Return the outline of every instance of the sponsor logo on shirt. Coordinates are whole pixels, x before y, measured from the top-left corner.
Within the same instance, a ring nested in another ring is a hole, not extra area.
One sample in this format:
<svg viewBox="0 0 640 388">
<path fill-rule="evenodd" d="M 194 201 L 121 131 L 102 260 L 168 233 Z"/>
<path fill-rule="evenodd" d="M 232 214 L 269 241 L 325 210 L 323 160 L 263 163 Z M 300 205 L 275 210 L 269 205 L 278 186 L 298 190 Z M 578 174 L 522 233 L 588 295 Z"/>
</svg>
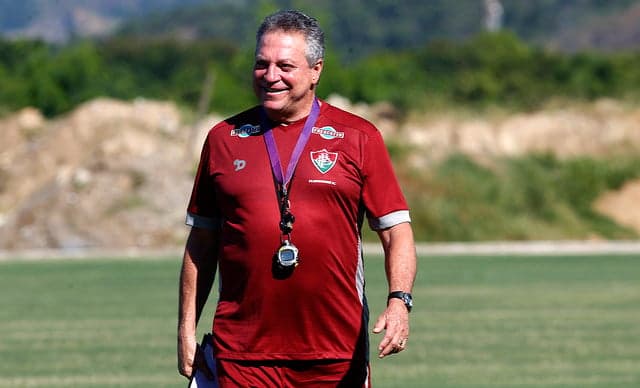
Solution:
<svg viewBox="0 0 640 388">
<path fill-rule="evenodd" d="M 259 125 L 256 126 L 248 124 L 244 124 L 246 125 L 243 125 L 239 128 L 235 128 L 231 130 L 231 136 L 237 136 L 241 138 L 245 138 L 254 135 L 258 134 L 262 131 Z"/>
<path fill-rule="evenodd" d="M 338 157 L 338 152 L 330 152 L 325 149 L 318 151 L 314 151 L 310 152 L 311 159 L 313 163 L 317 170 L 324 174 L 331 170 L 335 165 L 337 161 Z"/>
<path fill-rule="evenodd" d="M 321 128 L 315 127 L 312 129 L 312 133 L 320 135 L 323 139 L 328 140 L 332 140 L 338 138 L 344 138 L 344 132 L 339 132 L 335 129 L 334 128 L 329 126 L 326 126 Z"/>
<path fill-rule="evenodd" d="M 336 186 L 338 184 L 334 181 L 328 180 L 310 179 L 309 178 L 308 183 L 317 184 L 324 184 Z"/>
<path fill-rule="evenodd" d="M 245 160 L 237 159 L 233 162 L 235 170 L 235 171 L 239 171 L 245 168 L 246 166 L 246 162 Z"/>
</svg>

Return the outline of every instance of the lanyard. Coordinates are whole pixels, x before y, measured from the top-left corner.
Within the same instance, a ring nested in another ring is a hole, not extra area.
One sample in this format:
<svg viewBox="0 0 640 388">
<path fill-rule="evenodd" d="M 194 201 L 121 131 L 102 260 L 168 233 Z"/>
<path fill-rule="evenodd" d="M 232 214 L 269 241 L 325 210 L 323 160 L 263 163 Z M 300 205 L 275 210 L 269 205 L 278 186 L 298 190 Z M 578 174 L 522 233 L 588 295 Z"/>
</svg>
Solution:
<svg viewBox="0 0 640 388">
<path fill-rule="evenodd" d="M 286 195 L 288 185 L 292 177 L 303 150 L 310 136 L 313 127 L 319 115 L 320 107 L 317 98 L 314 98 L 312 108 L 310 113 L 299 136 L 286 170 L 286 176 L 283 172 L 281 162 L 272 130 L 268 123 L 266 116 L 263 111 L 262 125 L 264 128 L 264 138 L 272 169 L 276 181 L 279 186 L 278 191 Z"/>
<path fill-rule="evenodd" d="M 269 125 L 266 115 L 263 110 L 262 123 L 261 122 L 264 132 L 264 139 L 269 157 L 274 177 L 277 185 L 276 189 L 280 203 L 280 211 L 281 215 L 280 228 L 282 233 L 287 236 L 287 241 L 290 240 L 290 234 L 292 230 L 295 217 L 291 214 L 287 188 L 292 178 L 302 152 L 310 136 L 313 127 L 320 113 L 320 106 L 317 98 L 314 98 L 311 111 L 306 120 L 293 151 L 285 175 L 283 172 L 282 166 L 272 129 Z"/>
</svg>

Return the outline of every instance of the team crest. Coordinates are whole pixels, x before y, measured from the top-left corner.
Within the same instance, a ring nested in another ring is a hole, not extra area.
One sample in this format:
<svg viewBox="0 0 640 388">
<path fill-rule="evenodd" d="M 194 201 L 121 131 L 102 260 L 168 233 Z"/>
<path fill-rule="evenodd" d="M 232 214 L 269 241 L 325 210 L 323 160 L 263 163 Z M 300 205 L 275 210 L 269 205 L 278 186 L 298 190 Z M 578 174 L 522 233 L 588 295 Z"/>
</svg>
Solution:
<svg viewBox="0 0 640 388">
<path fill-rule="evenodd" d="M 322 174 L 326 173 L 334 167 L 337 161 L 338 156 L 338 152 L 330 152 L 325 149 L 318 151 L 314 151 L 310 152 L 311 159 L 314 165 Z"/>
<path fill-rule="evenodd" d="M 338 132 L 335 128 L 328 126 L 326 126 L 321 128 L 315 127 L 312 129 L 312 133 L 320 135 L 323 139 L 328 140 L 332 140 L 338 138 L 344 138 L 344 132 Z"/>
<path fill-rule="evenodd" d="M 261 130 L 260 126 L 255 126 L 248 124 L 244 124 L 246 125 L 243 125 L 239 128 L 235 128 L 231 130 L 231 136 L 237 136 L 241 138 L 245 138 L 254 135 L 258 134 L 262 131 Z"/>
</svg>

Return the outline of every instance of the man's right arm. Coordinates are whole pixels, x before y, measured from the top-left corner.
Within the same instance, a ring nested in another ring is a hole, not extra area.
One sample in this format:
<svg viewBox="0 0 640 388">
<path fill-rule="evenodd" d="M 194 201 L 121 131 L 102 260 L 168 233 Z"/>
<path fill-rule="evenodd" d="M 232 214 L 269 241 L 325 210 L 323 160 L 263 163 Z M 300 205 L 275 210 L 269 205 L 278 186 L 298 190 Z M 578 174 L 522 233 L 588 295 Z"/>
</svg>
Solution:
<svg viewBox="0 0 640 388">
<path fill-rule="evenodd" d="M 178 340 L 178 369 L 181 374 L 188 378 L 192 375 L 194 364 L 201 364 L 201 360 L 196 360 L 197 341 L 196 336 L 196 327 L 212 286 L 215 276 L 217 264 L 217 248 L 218 236 L 216 231 L 208 229 L 193 227 L 190 233 L 186 244 L 180 276 L 179 297 Z"/>
</svg>

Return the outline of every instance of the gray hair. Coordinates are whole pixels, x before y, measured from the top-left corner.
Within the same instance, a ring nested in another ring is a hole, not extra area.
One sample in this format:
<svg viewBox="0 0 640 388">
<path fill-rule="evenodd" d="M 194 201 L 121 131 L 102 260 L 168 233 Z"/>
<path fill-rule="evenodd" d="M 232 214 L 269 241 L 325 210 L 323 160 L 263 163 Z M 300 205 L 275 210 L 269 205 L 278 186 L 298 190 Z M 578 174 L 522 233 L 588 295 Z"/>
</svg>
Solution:
<svg viewBox="0 0 640 388">
<path fill-rule="evenodd" d="M 265 33 L 281 30 L 287 32 L 297 32 L 303 34 L 307 45 L 305 55 L 309 66 L 313 66 L 319 61 L 324 58 L 324 33 L 320 27 L 316 19 L 296 10 L 279 11 L 266 17 L 260 26 L 256 34 L 256 53 L 259 48 L 261 38 Z"/>
</svg>

